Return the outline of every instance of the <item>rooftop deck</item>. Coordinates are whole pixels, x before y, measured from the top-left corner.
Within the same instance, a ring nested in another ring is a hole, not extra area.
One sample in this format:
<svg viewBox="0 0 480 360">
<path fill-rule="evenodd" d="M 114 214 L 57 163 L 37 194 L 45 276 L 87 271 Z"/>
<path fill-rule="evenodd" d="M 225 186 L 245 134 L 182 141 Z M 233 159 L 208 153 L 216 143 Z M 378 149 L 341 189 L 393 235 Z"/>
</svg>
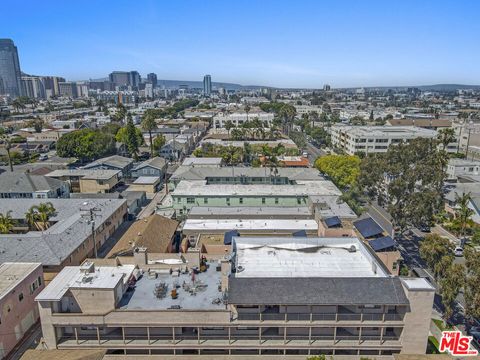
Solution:
<svg viewBox="0 0 480 360">
<path fill-rule="evenodd" d="M 179 305 L 181 309 L 194 310 L 221 310 L 226 308 L 222 301 L 223 297 L 219 289 L 221 278 L 221 272 L 216 270 L 216 263 L 208 263 L 209 266 L 206 272 L 200 273 L 195 275 L 195 281 L 192 283 L 192 275 L 182 273 L 178 276 L 176 271 L 171 275 L 168 273 L 160 273 L 157 278 L 152 278 L 146 273 L 136 282 L 135 289 L 126 292 L 119 305 L 120 309 L 133 310 L 155 310 L 178 309 Z M 160 298 L 155 295 L 156 286 L 163 282 L 168 286 L 165 296 Z M 173 299 L 170 294 L 176 283 L 180 285 L 177 289 L 177 298 Z"/>
</svg>

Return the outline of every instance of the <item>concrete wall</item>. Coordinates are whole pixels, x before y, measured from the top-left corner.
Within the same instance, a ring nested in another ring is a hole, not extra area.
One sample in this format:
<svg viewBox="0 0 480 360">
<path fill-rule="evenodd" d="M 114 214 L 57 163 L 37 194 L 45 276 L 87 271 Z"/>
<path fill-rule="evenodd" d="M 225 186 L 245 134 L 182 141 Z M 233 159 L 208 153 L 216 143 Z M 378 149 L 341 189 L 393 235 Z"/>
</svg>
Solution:
<svg viewBox="0 0 480 360">
<path fill-rule="evenodd" d="M 419 291 L 409 290 L 404 286 L 405 291 L 410 302 L 410 312 L 407 312 L 404 319 L 404 330 L 402 334 L 402 353 L 407 354 L 425 354 L 427 345 L 431 318 L 434 295 L 434 291 L 418 290 Z"/>
<path fill-rule="evenodd" d="M 39 264 L 37 268 L 30 273 L 27 277 L 20 282 L 7 294 L 0 300 L 0 359 L 11 351 L 33 324 L 37 322 L 39 315 L 34 299 L 44 288 L 44 284 L 42 266 Z M 30 287 L 36 282 L 35 291 Z M 24 296 L 20 302 L 20 294 Z M 38 278 L 40 278 L 40 284 L 38 287 Z"/>
<path fill-rule="evenodd" d="M 80 186 L 80 193 L 103 193 L 108 192 L 117 184 L 119 180 L 116 175 L 111 178 L 107 180 L 87 179 L 81 178 L 79 182 Z"/>
</svg>

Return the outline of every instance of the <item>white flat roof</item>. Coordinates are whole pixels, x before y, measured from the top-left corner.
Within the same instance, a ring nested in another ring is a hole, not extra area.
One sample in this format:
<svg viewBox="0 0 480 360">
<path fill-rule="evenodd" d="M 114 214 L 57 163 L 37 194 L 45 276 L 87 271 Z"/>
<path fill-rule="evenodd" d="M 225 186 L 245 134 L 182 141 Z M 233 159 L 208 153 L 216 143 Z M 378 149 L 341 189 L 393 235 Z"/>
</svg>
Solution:
<svg viewBox="0 0 480 360">
<path fill-rule="evenodd" d="M 37 301 L 60 301 L 61 299 L 70 288 L 111 289 L 115 287 L 121 279 L 126 283 L 134 271 L 135 265 L 124 265 L 120 266 L 95 266 L 95 271 L 91 273 L 80 272 L 81 266 L 68 267 L 64 267 L 61 272 L 57 275 L 35 299 Z"/>
<path fill-rule="evenodd" d="M 172 194 L 175 196 L 263 196 L 276 196 L 280 197 L 291 196 L 324 195 L 341 195 L 340 190 L 330 181 L 325 180 L 309 181 L 297 181 L 297 184 L 282 185 L 260 184 L 213 184 L 207 185 L 207 180 L 181 180 Z"/>
<path fill-rule="evenodd" d="M 313 231 L 318 230 L 318 223 L 314 220 L 308 220 L 304 219 L 300 220 L 287 220 L 283 219 L 279 220 L 263 219 L 214 219 L 210 220 L 200 219 L 187 219 L 182 230 L 197 231 L 218 230 L 218 231 L 241 230 L 267 230 L 271 231 L 278 230 L 290 230 L 294 231 L 305 230 L 311 230 Z"/>
<path fill-rule="evenodd" d="M 435 288 L 424 278 L 401 278 L 402 281 L 407 288 L 411 290 L 432 290 L 432 292 Z"/>
<path fill-rule="evenodd" d="M 134 184 L 144 184 L 148 185 L 149 184 L 154 184 L 160 181 L 160 178 L 157 176 L 140 176 L 142 177 L 138 177 L 133 183 Z"/>
<path fill-rule="evenodd" d="M 29 275 L 38 268 L 41 267 L 41 263 L 22 263 L 6 262 L 0 265 L 0 300 L 7 294 L 16 286 L 21 282 Z"/>
<path fill-rule="evenodd" d="M 357 278 L 372 277 L 384 277 L 388 276 L 379 263 L 357 238 L 304 238 L 234 237 L 236 256 L 236 277 L 353 277 Z M 349 251 L 355 247 L 355 251 Z"/>
</svg>

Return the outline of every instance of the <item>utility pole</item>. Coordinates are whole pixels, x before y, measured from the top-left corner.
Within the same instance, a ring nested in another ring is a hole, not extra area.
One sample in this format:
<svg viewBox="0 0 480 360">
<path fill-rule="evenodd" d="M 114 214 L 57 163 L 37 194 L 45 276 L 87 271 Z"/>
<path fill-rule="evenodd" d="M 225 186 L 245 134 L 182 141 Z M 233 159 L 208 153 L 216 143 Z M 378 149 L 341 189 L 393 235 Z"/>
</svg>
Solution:
<svg viewBox="0 0 480 360">
<path fill-rule="evenodd" d="M 94 248 L 94 258 L 98 257 L 97 251 L 97 247 L 95 235 L 95 217 L 100 215 L 96 214 L 101 211 L 101 209 L 94 207 L 90 207 L 92 208 L 80 208 L 80 211 L 86 212 L 80 216 L 87 218 L 91 225 L 91 229 Z M 84 203 L 84 205 L 88 205 L 88 203 Z"/>
</svg>

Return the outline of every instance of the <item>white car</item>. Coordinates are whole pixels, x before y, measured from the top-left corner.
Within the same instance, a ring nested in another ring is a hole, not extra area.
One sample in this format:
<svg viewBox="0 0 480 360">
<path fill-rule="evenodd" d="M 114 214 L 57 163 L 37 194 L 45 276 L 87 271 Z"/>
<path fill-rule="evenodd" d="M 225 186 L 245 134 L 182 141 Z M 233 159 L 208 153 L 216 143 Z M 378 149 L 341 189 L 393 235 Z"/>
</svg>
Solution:
<svg viewBox="0 0 480 360">
<path fill-rule="evenodd" d="M 459 246 L 455 247 L 454 252 L 454 253 L 456 257 L 462 257 L 464 253 L 464 251 L 462 247 Z"/>
</svg>

